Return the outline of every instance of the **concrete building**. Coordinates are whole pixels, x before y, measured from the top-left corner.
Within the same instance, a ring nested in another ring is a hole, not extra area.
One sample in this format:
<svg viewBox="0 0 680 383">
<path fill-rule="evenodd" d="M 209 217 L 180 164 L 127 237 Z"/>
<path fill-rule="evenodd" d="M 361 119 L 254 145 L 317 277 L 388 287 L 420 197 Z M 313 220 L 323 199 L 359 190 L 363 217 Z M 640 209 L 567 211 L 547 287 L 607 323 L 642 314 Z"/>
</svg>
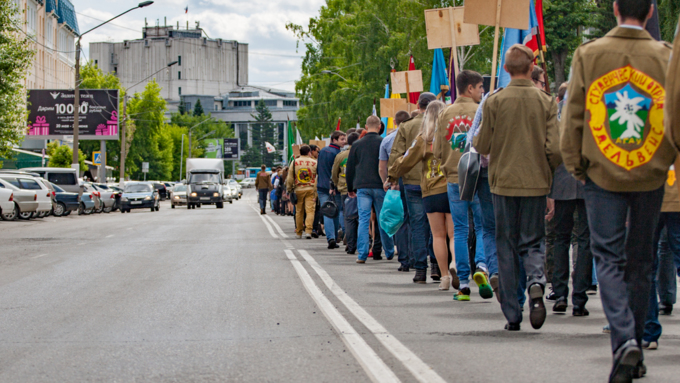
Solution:
<svg viewBox="0 0 680 383">
<path fill-rule="evenodd" d="M 89 57 L 104 73 L 113 73 L 121 80 L 121 84 L 131 93 L 142 92 L 147 82 L 131 87 L 173 61 L 179 62 L 168 70 L 162 71 L 153 77 L 163 89 L 162 96 L 169 101 L 169 108 L 177 108 L 181 95 L 196 94 L 218 96 L 248 82 L 248 45 L 236 41 L 208 38 L 197 23 L 195 28 L 180 29 L 180 26 L 145 26 L 142 31 L 142 38 L 137 40 L 126 40 L 122 42 L 102 42 L 90 44 Z"/>
<path fill-rule="evenodd" d="M 25 85 L 27 89 L 74 89 L 75 66 L 75 41 L 80 33 L 74 7 L 69 0 L 12 0 L 20 11 L 16 18 L 21 27 L 23 34 L 28 36 L 33 40 L 32 47 L 36 52 L 34 59 L 25 79 Z"/>
</svg>

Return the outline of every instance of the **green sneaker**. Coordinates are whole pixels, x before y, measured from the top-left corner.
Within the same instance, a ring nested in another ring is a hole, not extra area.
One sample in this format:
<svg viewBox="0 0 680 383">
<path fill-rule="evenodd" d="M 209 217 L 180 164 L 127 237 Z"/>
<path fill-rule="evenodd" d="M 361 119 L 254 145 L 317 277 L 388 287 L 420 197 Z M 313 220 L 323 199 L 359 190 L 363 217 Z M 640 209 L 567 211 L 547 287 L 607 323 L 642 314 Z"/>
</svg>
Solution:
<svg viewBox="0 0 680 383">
<path fill-rule="evenodd" d="M 473 276 L 473 278 L 479 289 L 480 296 L 484 299 L 489 299 L 493 297 L 493 290 L 489 283 L 488 276 L 486 272 L 481 269 L 477 269 Z"/>
<path fill-rule="evenodd" d="M 458 301 L 470 301 L 470 289 L 467 287 L 465 287 L 461 289 L 453 296 L 453 300 Z"/>
</svg>

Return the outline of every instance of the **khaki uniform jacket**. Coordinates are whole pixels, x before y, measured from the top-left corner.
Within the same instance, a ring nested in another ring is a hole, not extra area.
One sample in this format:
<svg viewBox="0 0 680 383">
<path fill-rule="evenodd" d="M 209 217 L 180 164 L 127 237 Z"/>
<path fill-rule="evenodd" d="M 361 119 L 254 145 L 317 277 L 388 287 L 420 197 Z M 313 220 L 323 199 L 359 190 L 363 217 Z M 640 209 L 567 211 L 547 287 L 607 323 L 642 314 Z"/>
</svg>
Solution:
<svg viewBox="0 0 680 383">
<path fill-rule="evenodd" d="M 664 43 L 655 41 L 645 30 L 616 27 L 604 37 L 582 45 L 575 52 L 572 63 L 571 80 L 568 88 L 565 109 L 562 114 L 561 139 L 560 148 L 567 170 L 580 180 L 584 180 L 588 177 L 601 188 L 614 192 L 635 192 L 656 190 L 662 186 L 667 177 L 667 172 L 676 155 L 675 149 L 665 137 L 664 124 L 664 103 L 669 108 L 672 104 L 665 103 L 664 83 L 671 49 Z"/>
<path fill-rule="evenodd" d="M 489 172 L 490 191 L 495 194 L 505 196 L 528 197 L 543 196 L 550 193 L 554 171 L 561 162 L 559 150 L 559 137 L 557 123 L 557 103 L 550 95 L 536 88 L 530 79 L 513 79 L 506 88 L 488 97 L 483 107 L 483 119 L 479 134 L 474 139 L 473 144 L 481 155 L 490 155 Z"/>
<path fill-rule="evenodd" d="M 421 179 L 421 184 L 422 196 L 426 197 L 443 193 L 447 193 L 447 181 L 445 176 L 441 170 L 441 162 L 434 157 L 432 149 L 432 142 L 426 142 L 422 134 L 419 134 L 414 141 L 404 156 L 399 157 L 388 169 L 388 180 L 392 183 L 396 183 L 398 179 L 402 177 L 417 165 L 421 165 L 422 170 Z"/>
<path fill-rule="evenodd" d="M 269 175 L 264 171 L 260 171 L 257 175 L 255 185 L 256 189 L 260 190 L 261 189 L 265 189 L 272 190 L 273 187 L 271 183 L 271 179 Z"/>
<path fill-rule="evenodd" d="M 332 168 L 331 179 L 340 193 L 343 195 L 348 193 L 346 178 L 346 170 L 347 160 L 350 152 L 351 146 L 348 149 L 341 152 L 335 157 L 334 163 Z"/>
<path fill-rule="evenodd" d="M 296 192 L 308 190 L 316 190 L 317 166 L 317 161 L 309 156 L 300 156 L 291 163 L 286 181 L 286 188 L 289 193 L 294 191 Z"/>
<path fill-rule="evenodd" d="M 422 112 L 414 118 L 404 121 L 399 128 L 393 144 L 388 162 L 388 167 L 392 166 L 397 159 L 404 155 L 415 139 L 420 132 L 424 116 Z M 407 185 L 421 185 L 422 164 L 417 163 L 410 171 L 403 175 L 403 183 Z"/>
<path fill-rule="evenodd" d="M 449 183 L 458 184 L 458 165 L 464 149 L 466 132 L 471 128 L 478 106 L 474 100 L 468 97 L 459 97 L 454 103 L 446 108 L 439 117 L 438 122 L 438 126 L 435 135 L 433 153 L 435 158 L 441 159 L 441 168 Z M 462 138 L 462 143 L 458 141 Z"/>
</svg>

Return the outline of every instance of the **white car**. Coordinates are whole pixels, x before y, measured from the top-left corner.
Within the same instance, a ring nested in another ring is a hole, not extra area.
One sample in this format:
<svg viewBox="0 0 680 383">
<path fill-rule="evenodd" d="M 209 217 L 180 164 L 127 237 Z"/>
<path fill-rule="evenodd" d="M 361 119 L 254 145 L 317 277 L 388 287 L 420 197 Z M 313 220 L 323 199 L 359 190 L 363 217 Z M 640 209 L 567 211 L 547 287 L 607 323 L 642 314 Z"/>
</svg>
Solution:
<svg viewBox="0 0 680 383">
<path fill-rule="evenodd" d="M 52 209 L 52 191 L 35 177 L 29 175 L 17 174 L 2 174 L 0 177 L 14 186 L 20 189 L 36 193 L 38 205 L 35 211 L 36 214 L 30 213 L 30 214 L 22 209 L 20 217 L 26 219 L 29 214 L 34 218 L 46 216 Z"/>
<path fill-rule="evenodd" d="M 18 215 L 18 208 L 15 204 L 13 200 L 13 190 L 5 188 L 0 188 L 0 216 L 8 215 L 9 219 Z"/>
<path fill-rule="evenodd" d="M 228 182 L 229 186 L 236 188 L 238 194 L 238 198 L 236 199 L 240 199 L 241 198 L 243 193 L 242 191 L 242 187 L 237 181 L 233 179 L 229 179 Z"/>
<path fill-rule="evenodd" d="M 256 179 L 254 178 L 247 178 L 240 182 L 240 185 L 244 188 L 251 188 L 255 186 L 255 183 Z"/>
<path fill-rule="evenodd" d="M 21 189 L 15 186 L 7 180 L 0 178 L 0 189 L 4 189 L 11 190 L 14 194 L 13 198 L 18 211 L 17 214 L 8 213 L 3 211 L 2 218 L 6 220 L 13 220 L 17 218 L 26 219 L 30 219 L 38 207 L 38 199 L 36 191 L 26 190 Z"/>
</svg>

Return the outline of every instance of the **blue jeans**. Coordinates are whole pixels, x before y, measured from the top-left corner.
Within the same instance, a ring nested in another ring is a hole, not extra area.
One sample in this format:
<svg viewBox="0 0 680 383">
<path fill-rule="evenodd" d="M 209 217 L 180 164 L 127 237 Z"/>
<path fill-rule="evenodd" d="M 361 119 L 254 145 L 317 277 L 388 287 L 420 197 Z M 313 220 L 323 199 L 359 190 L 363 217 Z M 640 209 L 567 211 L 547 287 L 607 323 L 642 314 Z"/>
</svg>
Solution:
<svg viewBox="0 0 680 383">
<path fill-rule="evenodd" d="M 268 189 L 258 189 L 259 199 L 260 208 L 261 210 L 265 210 L 269 191 Z"/>
<path fill-rule="evenodd" d="M 393 238 L 398 249 L 398 260 L 402 266 L 414 267 L 410 243 L 410 228 L 408 210 L 406 202 L 406 196 L 402 179 L 399 179 L 400 193 L 404 210 L 404 222 L 399 230 Z"/>
<path fill-rule="evenodd" d="M 358 259 L 365 261 L 368 257 L 370 244 L 369 241 L 369 232 L 371 217 L 371 206 L 375 209 L 377 217 L 379 216 L 383 203 L 386 192 L 381 189 L 359 189 L 357 192 L 359 217 L 358 240 L 358 246 L 359 254 Z M 379 228 L 380 237 L 382 242 L 383 249 L 387 258 L 392 258 L 394 255 L 394 241 L 386 234 L 382 228 Z"/>
<path fill-rule="evenodd" d="M 488 267 L 489 275 L 498 274 L 498 262 L 495 235 L 496 237 L 495 219 L 492 195 L 491 195 L 488 177 L 488 168 L 482 168 L 481 177 L 478 184 L 477 196 L 479 200 L 479 204 L 481 208 L 482 216 L 483 239 L 484 252 L 486 259 L 485 265 Z"/>
<path fill-rule="evenodd" d="M 472 208 L 476 236 L 483 239 L 483 232 L 482 213 L 479 199 L 476 195 L 472 202 L 460 200 L 460 192 L 458 184 L 448 183 L 448 198 L 454 226 L 454 241 L 455 257 L 457 272 L 461 285 L 465 285 L 469 284 L 470 272 L 470 264 L 468 252 L 468 236 L 469 230 L 468 213 L 468 209 Z M 483 246 L 476 246 L 475 257 L 475 264 L 480 268 L 488 270 L 485 256 Z"/>
<path fill-rule="evenodd" d="M 428 256 L 428 247 L 431 241 L 431 232 L 428 219 L 423 206 L 421 189 L 419 185 L 405 185 L 404 188 L 409 217 L 409 222 L 411 230 L 410 237 L 410 243 L 411 257 L 413 260 L 413 267 L 417 270 L 426 270 L 428 266 L 427 258 Z"/>
<path fill-rule="evenodd" d="M 340 228 L 344 229 L 343 205 L 341 197 L 338 193 L 331 195 L 323 190 L 317 189 L 320 205 L 322 205 L 329 200 L 335 203 L 338 208 L 339 212 L 338 216 L 334 218 L 329 218 L 323 215 L 324 227 L 326 234 L 327 240 L 329 243 L 331 239 L 335 240 L 338 232 Z"/>
</svg>

